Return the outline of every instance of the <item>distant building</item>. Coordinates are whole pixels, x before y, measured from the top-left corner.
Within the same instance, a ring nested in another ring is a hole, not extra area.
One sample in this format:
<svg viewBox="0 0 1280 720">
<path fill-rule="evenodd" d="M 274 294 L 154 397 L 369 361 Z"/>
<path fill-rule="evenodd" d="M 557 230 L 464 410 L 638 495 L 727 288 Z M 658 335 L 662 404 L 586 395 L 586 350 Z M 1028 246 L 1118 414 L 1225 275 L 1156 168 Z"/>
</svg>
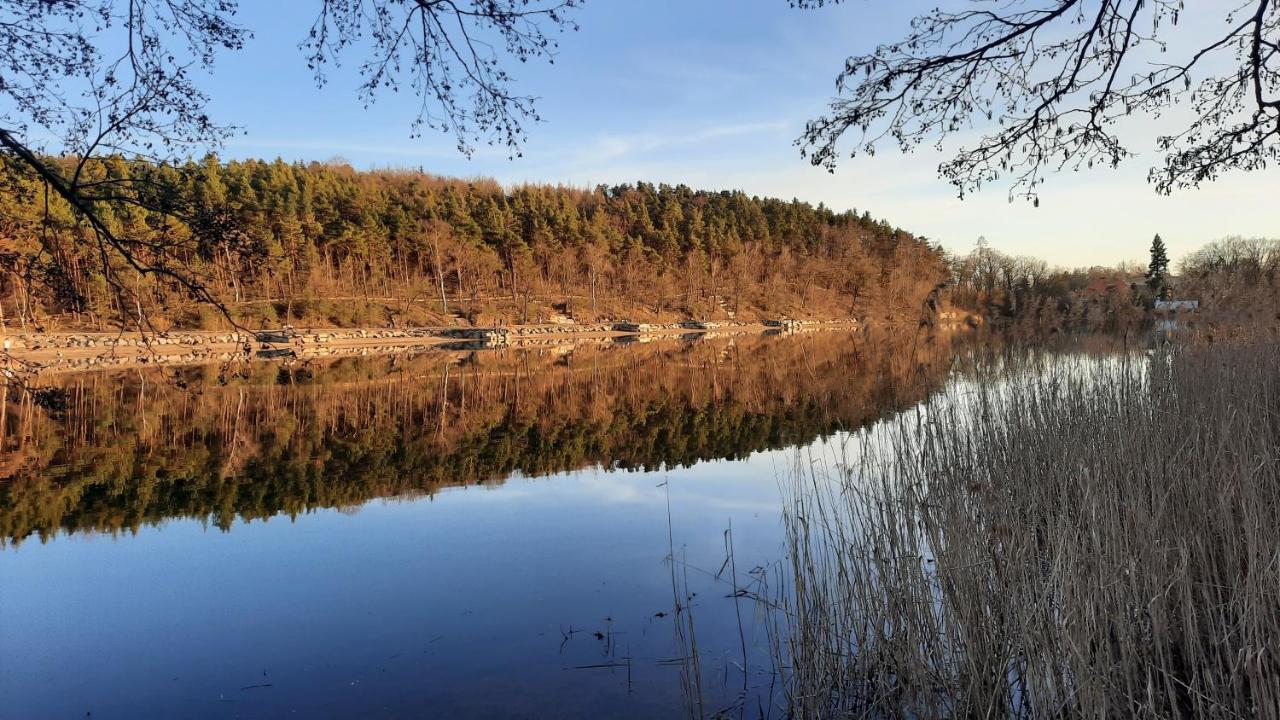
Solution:
<svg viewBox="0 0 1280 720">
<path fill-rule="evenodd" d="M 1199 308 L 1199 300 L 1156 300 L 1154 306 L 1155 310 L 1161 312 L 1172 312 L 1195 311 Z"/>
</svg>

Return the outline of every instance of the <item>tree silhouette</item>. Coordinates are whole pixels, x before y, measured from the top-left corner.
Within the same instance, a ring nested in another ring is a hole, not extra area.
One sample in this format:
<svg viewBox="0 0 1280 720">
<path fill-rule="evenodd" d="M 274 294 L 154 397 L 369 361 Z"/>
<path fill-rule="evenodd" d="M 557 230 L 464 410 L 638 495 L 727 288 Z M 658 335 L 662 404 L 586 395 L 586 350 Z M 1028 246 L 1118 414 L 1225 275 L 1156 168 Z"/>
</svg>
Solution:
<svg viewBox="0 0 1280 720">
<path fill-rule="evenodd" d="M 319 85 L 325 84 L 325 68 L 362 37 L 372 40 L 372 49 L 359 68 L 363 80 L 358 92 L 367 106 L 382 89 L 396 92 L 406 85 L 422 102 L 413 126 L 415 134 L 423 127 L 454 134 L 458 151 L 470 157 L 477 141 L 503 145 L 515 156 L 525 138 L 523 121 L 539 121 L 533 97 L 515 94 L 511 88 L 513 80 L 503 61 L 525 62 L 541 58 L 553 62 L 557 44 L 551 32 L 578 28 L 569 15 L 584 0 L 320 0 L 321 8 L 303 45 Z"/>
<path fill-rule="evenodd" d="M 858 137 L 849 154 L 872 153 L 886 141 L 907 151 L 926 141 L 938 141 L 981 125 L 990 128 L 974 145 L 960 148 L 938 171 L 964 195 L 999 179 L 1012 179 L 1011 195 L 1038 201 L 1037 191 L 1048 171 L 1117 164 L 1134 155 L 1115 132 L 1118 121 L 1132 115 L 1157 117 L 1178 106 L 1192 115 L 1183 129 L 1155 140 L 1164 164 L 1149 171 L 1149 180 L 1161 194 L 1213 180 L 1228 170 L 1260 170 L 1280 155 L 1280 4 L 1272 0 L 1240 0 L 1223 4 L 1224 25 L 1206 42 L 1180 48 L 1166 39 L 1183 14 L 1184 0 L 1027 0 L 1013 3 L 979 0 L 958 11 L 937 9 L 915 18 L 906 37 L 846 61 L 829 114 L 810 122 L 798 143 L 812 163 L 833 170 L 842 152 L 838 146 L 847 133 Z M 792 7 L 815 8 L 844 0 L 789 0 Z"/>
</svg>

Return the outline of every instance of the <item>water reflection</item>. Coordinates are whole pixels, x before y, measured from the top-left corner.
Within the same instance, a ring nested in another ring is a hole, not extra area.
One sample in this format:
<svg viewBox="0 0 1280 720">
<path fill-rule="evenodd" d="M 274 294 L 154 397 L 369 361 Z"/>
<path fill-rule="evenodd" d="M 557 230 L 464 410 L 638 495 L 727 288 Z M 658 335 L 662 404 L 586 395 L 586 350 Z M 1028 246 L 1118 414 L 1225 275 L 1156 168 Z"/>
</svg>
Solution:
<svg viewBox="0 0 1280 720">
<path fill-rule="evenodd" d="M 11 395 L 4 409 L 0 533 L 0 717 L 29 717 L 470 717 L 629 718 L 770 714 L 770 638 L 731 596 L 783 553 L 779 480 L 798 445 L 820 446 L 831 432 L 856 429 L 928 395 L 945 384 L 953 354 L 946 339 L 817 333 L 792 337 L 750 336 L 339 360 L 306 366 L 261 363 L 219 385 L 217 368 L 75 375 L 45 380 L 65 389 L 65 408 L 53 413 Z M 732 527 L 733 565 L 726 565 L 726 530 Z"/>
<path fill-rule="evenodd" d="M 789 338 L 757 336 L 660 341 L 623 347 L 606 345 L 397 356 L 293 365 L 255 364 L 222 386 L 217 367 L 103 373 L 51 381 L 65 391 L 66 410 L 51 413 L 26 401 L 5 404 L 0 494 L 0 533 L 11 542 L 64 530 L 117 532 L 175 517 L 209 518 L 217 527 L 230 528 L 234 520 L 354 506 L 376 497 L 429 493 L 448 486 L 498 482 L 516 472 L 531 477 L 589 466 L 651 470 L 802 444 L 839 429 L 856 429 L 889 411 L 918 401 L 945 380 L 948 344 L 827 332 Z"/>
</svg>

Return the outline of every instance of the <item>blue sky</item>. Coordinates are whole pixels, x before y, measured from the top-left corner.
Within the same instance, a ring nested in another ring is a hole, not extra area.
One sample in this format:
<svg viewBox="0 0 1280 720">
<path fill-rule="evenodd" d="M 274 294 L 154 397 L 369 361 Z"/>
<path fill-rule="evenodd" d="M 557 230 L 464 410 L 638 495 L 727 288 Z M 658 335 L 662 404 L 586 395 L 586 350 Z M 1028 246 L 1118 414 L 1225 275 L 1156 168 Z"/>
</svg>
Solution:
<svg viewBox="0 0 1280 720">
<path fill-rule="evenodd" d="M 243 52 L 223 55 L 208 87 L 213 117 L 241 125 L 246 131 L 223 148 L 223 157 L 345 158 L 358 167 L 418 167 L 441 174 L 586 185 L 647 180 L 824 202 L 839 209 L 854 207 L 938 240 L 954 251 L 967 251 L 980 236 L 1006 252 L 1037 255 L 1059 265 L 1093 264 L 1143 258 L 1153 233 L 1162 233 L 1175 257 L 1227 234 L 1280 236 L 1280 171 L 1230 176 L 1205 189 L 1160 198 L 1146 185 L 1146 169 L 1155 159 L 1151 127 L 1133 127 L 1130 139 L 1143 155 L 1120 169 L 1054 177 L 1043 191 L 1041 208 L 1007 200 L 1007 188 L 996 186 L 962 202 L 934 173 L 941 156 L 929 148 L 906 156 L 893 151 L 845 161 L 835 175 L 809 166 L 793 145 L 806 120 L 822 112 L 845 57 L 902 35 L 911 15 L 935 6 L 930 2 L 857 2 L 811 11 L 790 10 L 785 0 L 589 0 L 577 16 L 583 29 L 564 36 L 556 64 L 517 66 L 518 90 L 538 96 L 544 123 L 531 126 L 524 157 L 511 162 L 504 152 L 481 152 L 468 161 L 455 151 L 452 138 L 428 131 L 420 138 L 409 137 L 417 101 L 387 93 L 367 110 L 356 99 L 357 76 L 349 66 L 333 73 L 328 87 L 317 90 L 299 48 L 317 6 L 313 0 L 242 3 L 241 20 L 257 34 Z"/>
</svg>

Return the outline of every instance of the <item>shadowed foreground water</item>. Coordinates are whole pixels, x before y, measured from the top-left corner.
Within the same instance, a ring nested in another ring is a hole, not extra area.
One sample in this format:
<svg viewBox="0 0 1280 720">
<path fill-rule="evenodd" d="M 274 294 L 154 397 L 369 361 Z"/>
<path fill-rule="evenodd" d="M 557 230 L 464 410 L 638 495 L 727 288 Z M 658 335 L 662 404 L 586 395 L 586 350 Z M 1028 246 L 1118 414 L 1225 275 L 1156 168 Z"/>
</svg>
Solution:
<svg viewBox="0 0 1280 720">
<path fill-rule="evenodd" d="M 758 717 L 776 697 L 766 638 L 745 601 L 736 608 L 724 533 L 731 525 L 738 586 L 748 586 L 783 553 L 779 483 L 798 446 L 829 454 L 841 435 L 924 399 L 946 382 L 953 354 L 946 340 L 822 333 L 792 337 L 719 338 L 358 359 L 311 366 L 257 365 L 219 380 L 219 368 L 83 375 L 45 381 L 64 389 L 51 411 L 10 393 L 4 412 L 0 496 L 0 718 L 534 717 L 587 718 L 730 714 Z"/>
</svg>

